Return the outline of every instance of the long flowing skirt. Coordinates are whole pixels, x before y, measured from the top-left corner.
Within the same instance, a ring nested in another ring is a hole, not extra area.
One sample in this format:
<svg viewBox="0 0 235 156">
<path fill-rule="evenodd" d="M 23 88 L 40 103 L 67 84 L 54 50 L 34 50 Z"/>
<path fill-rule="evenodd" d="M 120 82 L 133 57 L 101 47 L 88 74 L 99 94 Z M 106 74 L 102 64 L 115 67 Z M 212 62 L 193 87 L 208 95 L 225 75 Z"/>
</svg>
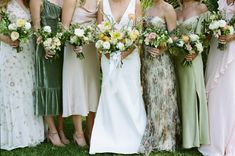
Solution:
<svg viewBox="0 0 235 156">
<path fill-rule="evenodd" d="M 44 129 L 42 117 L 39 117 L 34 114 L 34 108 L 35 104 L 34 97 L 35 94 L 34 89 L 35 80 L 34 59 L 34 47 L 32 42 L 23 46 L 24 50 L 18 53 L 14 49 L 2 42 L 0 42 L 0 113 L 0 119 L 1 149 L 9 150 L 30 146 L 34 146 L 38 144 L 44 140 Z"/>
<path fill-rule="evenodd" d="M 173 151 L 179 143 L 180 137 L 180 120 L 177 102 L 177 96 L 176 79 L 174 66 L 170 56 L 166 53 L 156 58 L 152 58 L 149 53 L 147 48 L 145 48 L 142 73 L 143 81 L 144 101 L 147 108 L 147 126 L 142 141 L 141 148 L 141 152 L 143 152 L 148 156 L 152 150 L 167 151 Z"/>
<path fill-rule="evenodd" d="M 198 149 L 205 155 L 208 156 L 235 156 L 235 81 L 234 83 L 235 77 L 235 55 L 234 50 L 235 46 L 235 42 L 233 42 L 229 45 L 227 50 L 221 51 L 217 49 L 217 42 L 212 40 L 211 48 L 208 59 L 208 63 L 206 75 L 207 82 L 208 102 L 209 109 L 210 137 L 211 142 L 210 145 L 204 146 Z"/>
<path fill-rule="evenodd" d="M 102 56 L 102 63 L 103 79 L 101 95 L 98 108 L 94 126 L 92 134 L 90 150 L 90 154 L 111 152 L 109 153 L 120 153 L 125 154 L 138 153 L 139 148 L 146 124 L 146 115 L 143 101 L 141 92 L 140 73 L 140 62 L 139 55 L 137 50 L 136 50 L 131 54 L 124 60 L 122 67 L 116 68 L 110 73 L 110 61 L 104 56 Z"/>
</svg>

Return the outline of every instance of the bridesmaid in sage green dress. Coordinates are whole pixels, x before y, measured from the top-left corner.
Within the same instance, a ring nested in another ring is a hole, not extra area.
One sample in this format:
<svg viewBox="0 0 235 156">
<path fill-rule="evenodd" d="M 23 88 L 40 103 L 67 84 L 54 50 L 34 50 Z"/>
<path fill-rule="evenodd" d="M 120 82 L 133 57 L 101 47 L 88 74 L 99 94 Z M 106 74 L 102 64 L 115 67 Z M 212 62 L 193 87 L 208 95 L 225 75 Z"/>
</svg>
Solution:
<svg viewBox="0 0 235 156">
<path fill-rule="evenodd" d="M 185 56 L 182 54 L 180 54 L 175 58 L 176 72 L 179 88 L 180 103 L 182 119 L 182 127 L 183 143 L 183 147 L 186 148 L 198 147 L 202 144 L 210 144 L 209 137 L 208 112 L 205 87 L 204 80 L 203 65 L 202 58 L 201 54 L 195 55 L 189 55 Z M 203 4 L 201 4 L 199 0 L 183 0 L 182 2 L 183 8 L 178 10 L 178 21 L 181 27 L 180 29 L 186 33 L 196 33 L 198 34 L 203 33 L 203 20 L 207 18 L 209 13 L 206 6 Z M 181 63 L 185 57 L 188 61 L 192 61 L 192 67 L 183 66 Z"/>
<path fill-rule="evenodd" d="M 62 70 L 63 58 L 62 51 L 59 58 L 53 58 L 53 60 L 49 60 L 50 56 L 49 52 L 45 52 L 44 48 L 41 44 L 36 47 L 36 114 L 39 115 L 44 116 L 46 124 L 48 125 L 49 129 L 47 137 L 53 144 L 58 146 L 62 146 L 69 143 L 68 139 L 65 136 L 63 130 L 63 118 L 61 117 L 62 111 Z M 58 5 L 56 5 L 56 2 L 53 3 L 47 0 L 30 0 L 30 8 L 34 27 L 36 30 L 44 26 L 49 26 L 52 28 L 52 32 L 56 33 L 58 27 L 59 21 L 61 14 L 61 7 Z M 56 128 L 53 117 L 59 115 L 59 119 L 58 130 Z"/>
</svg>

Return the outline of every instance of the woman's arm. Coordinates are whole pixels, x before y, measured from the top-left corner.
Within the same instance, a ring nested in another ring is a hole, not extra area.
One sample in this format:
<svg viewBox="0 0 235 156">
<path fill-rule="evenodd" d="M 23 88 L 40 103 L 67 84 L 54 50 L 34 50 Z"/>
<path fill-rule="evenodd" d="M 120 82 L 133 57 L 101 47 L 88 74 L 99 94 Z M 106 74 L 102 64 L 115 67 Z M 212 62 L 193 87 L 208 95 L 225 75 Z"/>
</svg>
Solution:
<svg viewBox="0 0 235 156">
<path fill-rule="evenodd" d="M 41 10 L 41 6 L 42 2 L 41 0 L 30 0 L 30 10 L 32 18 L 33 26 L 35 30 L 39 29 L 41 26 L 40 22 L 41 22 L 40 14 Z"/>
<path fill-rule="evenodd" d="M 10 37 L 8 36 L 7 36 L 0 34 L 0 41 L 1 41 L 9 45 L 14 48 L 18 47 L 19 45 L 19 41 L 18 40 L 16 41 L 12 41 Z"/>
<path fill-rule="evenodd" d="M 103 20 L 103 1 L 101 0 L 98 7 L 97 19 L 97 23 L 100 24 Z"/>
<path fill-rule="evenodd" d="M 170 32 L 174 30 L 176 28 L 177 22 L 177 18 L 176 13 L 173 7 L 169 4 L 169 5 L 166 6 L 166 9 L 165 14 L 166 12 L 165 17 L 165 19 L 168 31 Z"/>
<path fill-rule="evenodd" d="M 75 0 L 67 0 L 65 1 L 64 1 L 62 9 L 62 23 L 65 29 L 68 29 L 71 23 L 72 19 L 77 3 L 77 1 Z"/>
</svg>

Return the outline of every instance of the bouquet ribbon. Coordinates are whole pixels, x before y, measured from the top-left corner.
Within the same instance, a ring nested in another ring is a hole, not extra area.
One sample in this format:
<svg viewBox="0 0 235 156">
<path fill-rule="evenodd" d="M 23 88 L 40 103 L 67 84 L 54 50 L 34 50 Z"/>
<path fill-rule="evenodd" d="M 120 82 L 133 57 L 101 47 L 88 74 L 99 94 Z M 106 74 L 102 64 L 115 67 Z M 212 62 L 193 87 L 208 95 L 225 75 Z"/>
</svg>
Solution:
<svg viewBox="0 0 235 156">
<path fill-rule="evenodd" d="M 105 85 L 109 82 L 110 82 L 111 79 L 113 74 L 116 69 L 121 67 L 122 66 L 121 53 L 120 51 L 116 51 L 118 52 L 111 53 L 110 56 L 110 61 L 109 59 L 110 63 L 108 76 L 105 83 L 103 84 Z"/>
</svg>

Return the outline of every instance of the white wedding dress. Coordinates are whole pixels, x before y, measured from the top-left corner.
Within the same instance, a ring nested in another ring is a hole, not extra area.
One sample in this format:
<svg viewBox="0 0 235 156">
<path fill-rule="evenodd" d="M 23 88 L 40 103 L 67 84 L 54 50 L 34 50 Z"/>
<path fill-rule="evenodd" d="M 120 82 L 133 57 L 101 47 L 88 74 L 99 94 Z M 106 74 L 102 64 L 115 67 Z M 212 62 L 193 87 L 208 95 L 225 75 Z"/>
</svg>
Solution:
<svg viewBox="0 0 235 156">
<path fill-rule="evenodd" d="M 0 148 L 6 150 L 11 150 L 16 148 L 20 148 L 30 146 L 34 146 L 38 144 L 44 140 L 44 129 L 42 117 L 38 117 L 34 115 L 34 85 L 35 81 L 34 58 L 35 53 L 33 41 L 31 39 L 30 42 L 26 44 L 22 45 L 23 49 L 20 53 L 17 53 L 15 49 L 4 43 L 0 42 L 0 135 Z M 25 19 L 29 21 L 31 20 L 29 11 L 21 7 L 15 0 L 11 0 L 7 7 L 7 12 L 12 22 L 20 18 Z"/>
<path fill-rule="evenodd" d="M 118 67 L 111 69 L 111 65 L 110 60 L 105 57 L 107 56 L 102 56 L 101 64 L 103 73 L 103 81 L 102 86 L 101 95 L 91 139 L 90 154 L 101 153 L 120 153 L 125 154 L 138 153 L 138 151 L 141 141 L 146 125 L 146 115 L 141 91 L 140 72 L 140 61 L 139 54 L 136 48 L 127 58 L 123 60 L 123 64 L 122 67 Z M 135 14 L 136 0 L 130 0 L 129 5 L 125 12 L 120 21 L 116 26 L 119 30 L 123 26 L 128 24 L 129 19 L 128 18 L 128 14 Z M 113 18 L 109 3 L 109 0 L 103 0 L 103 10 L 106 17 L 111 17 Z"/>
<path fill-rule="evenodd" d="M 235 41 L 228 43 L 228 48 L 224 51 L 220 51 L 217 47 L 218 43 L 216 39 L 212 39 L 211 43 L 211 47 L 208 59 L 206 74 L 206 86 L 208 97 L 209 118 L 210 128 L 210 145 L 205 145 L 198 149 L 203 155 L 208 156 L 235 156 L 235 81 Z M 228 19 L 230 19 L 234 16 L 235 12 L 235 4 L 231 5 L 228 5 L 226 0 L 218 0 L 219 10 L 223 11 Z"/>
</svg>

